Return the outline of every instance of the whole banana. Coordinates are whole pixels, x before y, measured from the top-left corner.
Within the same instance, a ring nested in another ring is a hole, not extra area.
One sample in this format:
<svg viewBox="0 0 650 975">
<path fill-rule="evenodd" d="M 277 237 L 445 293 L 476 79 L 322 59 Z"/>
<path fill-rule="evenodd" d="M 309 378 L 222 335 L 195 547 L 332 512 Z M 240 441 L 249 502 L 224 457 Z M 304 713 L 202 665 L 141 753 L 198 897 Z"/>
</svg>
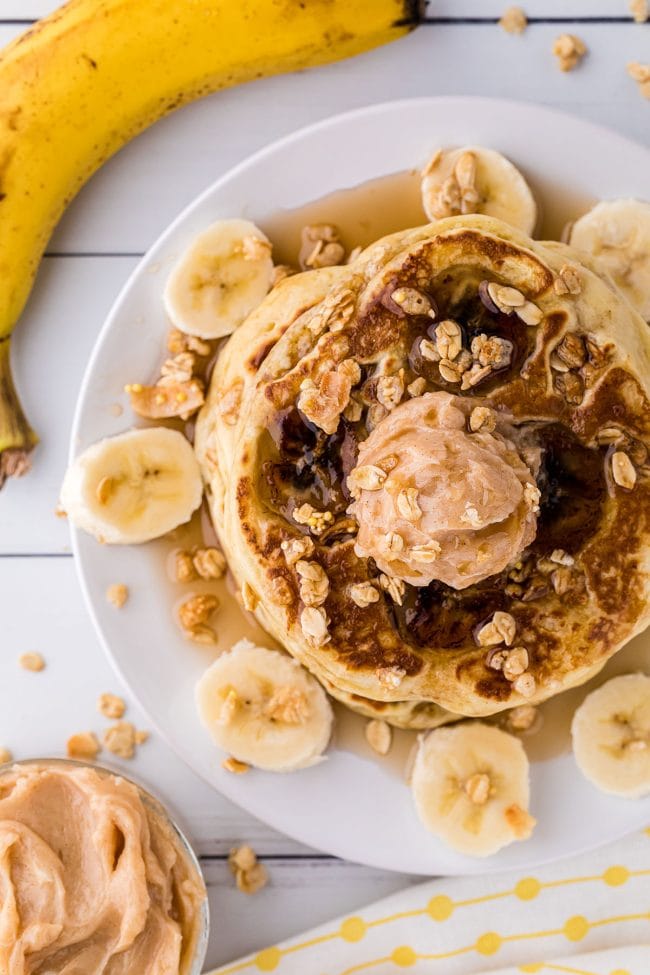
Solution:
<svg viewBox="0 0 650 975">
<path fill-rule="evenodd" d="M 28 298 L 45 245 L 63 210 L 94 171 L 120 147 L 160 117 L 195 98 L 247 80 L 345 58 L 401 36 L 419 23 L 421 8 L 419 0 L 121 0 L 72 0 L 14 40 L 0 55 L 0 485 L 8 475 L 22 473 L 37 438 L 24 415 L 12 381 L 9 356 L 10 334 Z"/>
</svg>

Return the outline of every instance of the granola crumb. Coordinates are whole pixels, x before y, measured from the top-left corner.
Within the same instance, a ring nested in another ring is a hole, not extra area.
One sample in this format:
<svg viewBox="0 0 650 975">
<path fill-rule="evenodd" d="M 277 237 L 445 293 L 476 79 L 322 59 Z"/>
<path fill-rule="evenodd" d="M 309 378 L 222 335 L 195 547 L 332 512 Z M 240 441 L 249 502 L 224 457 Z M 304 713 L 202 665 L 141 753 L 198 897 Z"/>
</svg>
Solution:
<svg viewBox="0 0 650 975">
<path fill-rule="evenodd" d="M 82 732 L 72 735 L 67 741 L 66 746 L 66 750 L 68 757 L 82 760 L 94 760 L 101 749 L 99 742 L 93 732 Z"/>
<path fill-rule="evenodd" d="M 575 35 L 565 33 L 558 36 L 553 45 L 552 52 L 558 60 L 558 65 L 561 71 L 566 72 L 570 71 L 577 67 L 587 53 L 587 48 L 584 42 L 580 38 Z"/>
<path fill-rule="evenodd" d="M 176 581 L 182 583 L 190 582 L 196 579 L 196 573 L 193 561 L 192 555 L 183 549 L 175 553 L 174 562 L 174 570 Z"/>
<path fill-rule="evenodd" d="M 392 728 L 384 721 L 376 719 L 372 719 L 365 725 L 365 736 L 368 743 L 373 750 L 378 754 L 383 756 L 389 753 L 392 743 Z"/>
<path fill-rule="evenodd" d="M 524 11 L 520 6 L 511 6 L 505 10 L 499 21 L 499 25 L 505 31 L 510 34 L 521 35 L 525 30 L 528 24 L 528 20 Z"/>
<path fill-rule="evenodd" d="M 528 731 L 536 724 L 539 714 L 537 708 L 532 705 L 521 705 L 512 709 L 508 714 L 507 719 L 509 727 L 515 731 Z"/>
<path fill-rule="evenodd" d="M 141 745 L 145 743 L 149 740 L 150 736 L 150 732 L 145 730 L 135 730 L 135 741 L 136 745 Z"/>
<path fill-rule="evenodd" d="M 216 596 L 209 594 L 200 594 L 191 597 L 183 602 L 180 606 L 178 612 L 179 618 L 182 628 L 186 631 L 191 633 L 195 628 L 201 625 L 207 624 L 210 618 L 219 606 L 219 601 Z"/>
<path fill-rule="evenodd" d="M 40 672 L 45 668 L 46 664 L 42 654 L 35 652 L 29 652 L 21 654 L 18 660 L 20 667 L 31 672 Z"/>
<path fill-rule="evenodd" d="M 120 721 L 110 727 L 104 732 L 103 739 L 104 746 L 111 752 L 121 758 L 129 759 L 134 758 L 136 742 L 136 730 L 132 722 Z"/>
<path fill-rule="evenodd" d="M 627 66 L 627 72 L 630 77 L 638 83 L 640 93 L 645 98 L 650 99 L 650 64 L 642 64 L 638 62 L 629 62 Z"/>
<path fill-rule="evenodd" d="M 225 575 L 227 566 L 225 557 L 221 551 L 215 547 L 199 548 L 193 556 L 193 567 L 202 579 L 207 580 L 221 579 Z"/>
<path fill-rule="evenodd" d="M 245 845 L 231 850 L 228 860 L 229 867 L 235 878 L 238 889 L 247 894 L 252 895 L 268 884 L 268 874 L 264 865 L 258 862 L 256 855 L 250 846 Z"/>
<path fill-rule="evenodd" d="M 650 18 L 650 10 L 648 0 L 630 0 L 628 7 L 633 18 L 636 23 L 644 23 Z"/>
<path fill-rule="evenodd" d="M 119 719 L 123 716 L 126 710 L 126 702 L 120 697 L 111 693 L 102 693 L 98 699 L 97 704 L 97 708 L 100 713 L 107 718 L 114 720 Z"/>
<path fill-rule="evenodd" d="M 13 756 L 10 750 L 4 747 L 0 747 L 0 765 L 2 765 L 10 762 L 13 760 Z"/>
<path fill-rule="evenodd" d="M 250 769 L 250 765 L 244 762 L 241 762 L 233 757 L 231 756 L 222 761 L 221 766 L 226 771 L 239 775 L 247 773 Z"/>
<path fill-rule="evenodd" d="M 112 604 L 115 608 L 123 608 L 129 597 L 129 591 L 127 586 L 123 584 L 113 584 L 107 589 L 106 596 L 107 601 Z"/>
</svg>

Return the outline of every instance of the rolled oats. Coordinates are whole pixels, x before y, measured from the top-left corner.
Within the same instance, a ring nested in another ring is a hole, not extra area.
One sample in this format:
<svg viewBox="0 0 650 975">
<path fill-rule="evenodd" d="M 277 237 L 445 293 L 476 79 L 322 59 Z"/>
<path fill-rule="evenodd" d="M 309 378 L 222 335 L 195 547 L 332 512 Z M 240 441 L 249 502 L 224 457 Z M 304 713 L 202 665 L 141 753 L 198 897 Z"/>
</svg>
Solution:
<svg viewBox="0 0 650 975">
<path fill-rule="evenodd" d="M 412 398 L 416 398 L 420 396 L 425 392 L 427 384 L 425 377 L 419 377 L 407 386 L 407 391 Z"/>
<path fill-rule="evenodd" d="M 329 580 L 320 563 L 300 560 L 294 565 L 300 578 L 300 596 L 305 606 L 321 606 L 326 600 L 329 593 Z"/>
<path fill-rule="evenodd" d="M 285 540 L 281 543 L 281 548 L 288 566 L 293 566 L 301 559 L 310 557 L 313 553 L 315 549 L 313 540 L 308 536 L 304 536 L 300 538 Z"/>
<path fill-rule="evenodd" d="M 67 741 L 66 746 L 67 757 L 82 760 L 94 760 L 101 749 L 99 742 L 93 732 L 81 732 L 71 736 Z"/>
<path fill-rule="evenodd" d="M 98 699 L 97 704 L 97 708 L 100 713 L 107 718 L 114 720 L 122 718 L 126 710 L 126 702 L 120 697 L 110 693 L 102 693 Z"/>
<path fill-rule="evenodd" d="M 353 469 L 348 476 L 347 481 L 348 488 L 355 497 L 362 490 L 373 491 L 380 490 L 386 481 L 387 475 L 385 471 L 379 467 L 374 465 L 363 465 Z"/>
<path fill-rule="evenodd" d="M 378 590 L 369 582 L 364 582 L 351 585 L 349 588 L 349 594 L 354 603 L 362 609 L 378 601 L 380 595 Z"/>
<path fill-rule="evenodd" d="M 441 553 L 441 546 L 436 540 L 430 540 L 428 543 L 414 546 L 410 548 L 410 553 L 414 560 L 422 564 L 429 564 L 435 561 Z"/>
<path fill-rule="evenodd" d="M 559 66 L 561 71 L 566 72 L 575 68 L 587 53 L 587 48 L 583 41 L 575 35 L 565 33 L 558 36 L 555 41 L 551 52 L 557 57 Z"/>
<path fill-rule="evenodd" d="M 436 347 L 441 359 L 446 360 L 454 360 L 460 353 L 462 349 L 462 332 L 460 327 L 454 320 L 442 320 L 436 327 L 435 332 Z"/>
<path fill-rule="evenodd" d="M 488 775 L 484 773 L 476 773 L 469 778 L 464 784 L 464 790 L 470 801 L 476 805 L 484 805 L 488 800 L 490 795 L 491 787 L 490 779 Z"/>
<path fill-rule="evenodd" d="M 175 553 L 174 562 L 176 582 L 185 583 L 195 580 L 197 574 L 195 568 L 192 555 L 186 551 L 182 550 Z"/>
<path fill-rule="evenodd" d="M 531 705 L 521 705 L 512 709 L 508 714 L 508 723 L 511 728 L 516 731 L 526 731 L 531 729 L 537 720 L 539 713 L 535 707 Z"/>
<path fill-rule="evenodd" d="M 413 288 L 401 287 L 391 293 L 391 300 L 400 307 L 407 315 L 425 315 L 435 318 L 435 313 L 431 302 L 427 295 Z"/>
<path fill-rule="evenodd" d="M 559 273 L 554 282 L 554 289 L 556 294 L 561 295 L 566 294 L 577 295 L 581 293 L 581 282 L 578 270 L 573 266 L 566 264 L 561 267 Z"/>
<path fill-rule="evenodd" d="M 250 766 L 246 762 L 241 762 L 233 757 L 231 756 L 222 761 L 221 766 L 223 769 L 234 774 L 245 774 L 250 770 Z"/>
<path fill-rule="evenodd" d="M 616 484 L 627 490 L 632 490 L 636 484 L 637 476 L 636 470 L 630 459 L 626 453 L 622 451 L 617 451 L 612 455 L 611 462 L 612 475 Z"/>
<path fill-rule="evenodd" d="M 235 878 L 238 889 L 247 894 L 252 895 L 264 887 L 268 882 L 268 874 L 264 866 L 258 862 L 256 855 L 250 846 L 245 845 L 231 850 L 228 861 L 229 866 Z"/>
<path fill-rule="evenodd" d="M 437 349 L 437 347 L 433 342 L 428 339 L 421 339 L 419 346 L 419 351 L 422 357 L 427 361 L 438 362 L 441 357 Z"/>
<path fill-rule="evenodd" d="M 194 569 L 202 579 L 207 580 L 220 579 L 226 574 L 227 564 L 224 554 L 218 549 L 213 547 L 198 549 L 195 553 L 192 560 Z"/>
<path fill-rule="evenodd" d="M 338 228 L 333 225 L 325 224 L 306 225 L 301 232 L 301 246 L 299 256 L 300 265 L 303 270 L 307 269 L 333 266 L 343 263 L 345 255 L 345 248 L 342 244 Z"/>
<path fill-rule="evenodd" d="M 401 684 L 403 679 L 406 675 L 406 671 L 402 668 L 395 666 L 390 667 L 381 667 L 376 670 L 376 676 L 382 686 L 389 689 L 397 689 Z"/>
<path fill-rule="evenodd" d="M 136 741 L 136 730 L 132 722 L 120 721 L 110 727 L 104 732 L 103 739 L 103 743 L 106 748 L 114 754 L 126 759 L 132 759 L 135 753 Z"/>
<path fill-rule="evenodd" d="M 552 585 L 554 590 L 557 595 L 563 595 L 572 588 L 573 576 L 571 570 L 567 567 L 561 566 L 553 571 L 550 576 Z"/>
<path fill-rule="evenodd" d="M 526 15 L 522 8 L 517 6 L 511 6 L 505 10 L 498 23 L 507 33 L 519 35 L 523 33 L 527 26 L 528 22 Z"/>
<path fill-rule="evenodd" d="M 383 376 L 378 379 L 377 384 L 377 398 L 379 403 L 389 411 L 395 408 L 400 402 L 404 394 L 404 371 L 400 369 L 400 372 L 391 376 Z"/>
<path fill-rule="evenodd" d="M 391 598 L 397 605 L 402 605 L 405 592 L 405 584 L 403 580 L 382 573 L 379 578 L 379 583 L 381 587 Z"/>
<path fill-rule="evenodd" d="M 271 720 L 290 725 L 296 725 L 303 724 L 308 718 L 310 714 L 309 702 L 306 695 L 296 687 L 285 686 L 276 688 L 264 708 L 264 715 Z"/>
<path fill-rule="evenodd" d="M 570 332 L 566 334 L 555 350 L 556 355 L 571 369 L 576 369 L 581 367 L 585 364 L 587 357 L 586 346 L 583 338 L 575 333 Z"/>
<path fill-rule="evenodd" d="M 380 540 L 380 546 L 383 552 L 387 555 L 397 555 L 404 550 L 404 539 L 399 533 L 392 531 L 388 531 Z"/>
<path fill-rule="evenodd" d="M 496 307 L 502 312 L 506 314 L 510 313 L 515 309 L 521 307 L 525 304 L 526 300 L 525 296 L 519 291 L 512 287 L 498 284 L 497 282 L 489 282 L 487 286 L 487 291 L 490 298 Z"/>
<path fill-rule="evenodd" d="M 328 633 L 328 619 L 323 607 L 306 607 L 302 610 L 300 619 L 302 631 L 308 641 L 317 647 L 323 645 L 329 641 L 330 637 Z"/>
<path fill-rule="evenodd" d="M 458 366 L 450 360 L 441 360 L 438 366 L 441 378 L 447 383 L 454 384 L 461 382 L 462 374 Z"/>
<path fill-rule="evenodd" d="M 390 726 L 384 721 L 376 719 L 372 719 L 365 725 L 365 736 L 368 743 L 373 750 L 378 754 L 383 756 L 387 754 L 390 750 L 392 742 L 392 731 Z"/>
<path fill-rule="evenodd" d="M 516 309 L 517 316 L 528 326 L 534 326 L 539 325 L 542 321 L 544 316 L 542 311 L 537 305 L 530 301 L 526 301 L 523 306 Z"/>
<path fill-rule="evenodd" d="M 516 632 L 517 626 L 515 618 L 511 614 L 497 610 L 490 621 L 482 626 L 477 634 L 477 641 L 479 646 L 490 646 L 504 643 L 508 646 L 512 646 Z"/>
<path fill-rule="evenodd" d="M 496 416 L 493 410 L 486 407 L 475 407 L 469 417 L 469 427 L 472 432 L 476 432 L 481 431 L 491 433 L 496 427 Z"/>
<path fill-rule="evenodd" d="M 471 388 L 477 385 L 482 381 L 490 376 L 493 370 L 491 366 L 482 366 L 477 363 L 462 374 L 461 389 L 464 390 Z"/>
<path fill-rule="evenodd" d="M 558 548 L 552 551 L 549 557 L 551 562 L 564 566 L 572 567 L 575 563 L 575 558 L 563 550 Z"/>
<path fill-rule="evenodd" d="M 418 503 L 419 492 L 414 488 L 407 488 L 400 490 L 397 496 L 396 503 L 397 510 L 402 517 L 411 522 L 416 523 L 422 517 L 422 510 Z"/>
<path fill-rule="evenodd" d="M 158 382 L 159 386 L 173 385 L 188 382 L 194 374 L 196 366 L 196 356 L 191 352 L 185 351 L 165 361 L 161 367 L 161 377 Z"/>
<path fill-rule="evenodd" d="M 28 652 L 20 655 L 18 659 L 19 664 L 22 669 L 32 672 L 40 672 L 45 668 L 46 664 L 42 654 L 35 652 Z"/>
</svg>

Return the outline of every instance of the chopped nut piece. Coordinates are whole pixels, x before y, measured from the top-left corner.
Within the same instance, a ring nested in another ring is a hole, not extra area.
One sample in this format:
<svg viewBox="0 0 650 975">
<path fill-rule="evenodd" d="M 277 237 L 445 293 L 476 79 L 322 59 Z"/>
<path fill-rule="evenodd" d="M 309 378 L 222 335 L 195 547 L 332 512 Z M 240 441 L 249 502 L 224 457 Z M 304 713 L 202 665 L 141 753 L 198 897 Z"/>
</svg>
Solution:
<svg viewBox="0 0 650 975">
<path fill-rule="evenodd" d="M 392 292 L 391 297 L 393 302 L 403 309 L 404 312 L 409 315 L 425 315 L 435 318 L 435 312 L 428 296 L 412 288 L 401 287 Z"/>
<path fill-rule="evenodd" d="M 392 731 L 390 726 L 384 721 L 373 719 L 368 722 L 365 727 L 365 736 L 368 743 L 375 752 L 380 755 L 386 755 L 390 750 L 392 742 Z"/>
<path fill-rule="evenodd" d="M 551 562 L 565 566 L 573 566 L 575 563 L 575 558 L 562 549 L 554 549 L 549 556 Z"/>
<path fill-rule="evenodd" d="M 197 550 L 192 559 L 194 568 L 200 577 L 205 580 L 220 579 L 225 575 L 227 567 L 226 559 L 222 552 L 216 548 L 211 547 Z"/>
<path fill-rule="evenodd" d="M 209 344 L 195 336 L 188 335 L 173 327 L 168 334 L 167 341 L 167 347 L 172 356 L 177 356 L 189 350 L 202 357 L 209 355 L 211 348 Z"/>
<path fill-rule="evenodd" d="M 502 672 L 508 681 L 513 681 L 527 670 L 529 663 L 529 655 L 526 647 L 516 647 L 509 651 L 503 663 Z"/>
<path fill-rule="evenodd" d="M 562 566 L 552 572 L 550 578 L 554 590 L 557 595 L 563 595 L 571 589 L 573 578 L 571 570 L 566 567 Z"/>
<path fill-rule="evenodd" d="M 649 19 L 650 15 L 648 0 L 630 0 L 629 5 L 629 9 L 635 22 L 640 23 L 644 23 Z"/>
<path fill-rule="evenodd" d="M 387 592 L 393 601 L 398 605 L 402 605 L 405 592 L 405 584 L 403 580 L 392 577 L 382 573 L 379 578 L 379 582 L 382 589 Z"/>
<path fill-rule="evenodd" d="M 406 673 L 405 669 L 395 666 L 391 667 L 384 667 L 376 669 L 376 675 L 381 685 L 386 688 L 393 689 L 399 687 Z"/>
<path fill-rule="evenodd" d="M 126 702 L 120 697 L 110 693 L 102 693 L 98 699 L 97 706 L 99 712 L 107 718 L 115 720 L 120 718 L 124 715 L 126 708 Z"/>
<path fill-rule="evenodd" d="M 249 765 L 232 757 L 228 757 L 222 761 L 221 766 L 224 770 L 228 771 L 234 774 L 246 774 L 250 769 Z"/>
<path fill-rule="evenodd" d="M 397 510 L 402 517 L 410 522 L 416 523 L 422 517 L 422 510 L 418 503 L 419 491 L 414 488 L 406 488 L 401 490 L 397 496 L 396 503 Z"/>
<path fill-rule="evenodd" d="M 471 802 L 477 805 L 483 805 L 488 801 L 490 794 L 491 783 L 488 775 L 484 773 L 476 773 L 469 778 L 464 784 L 464 790 Z"/>
<path fill-rule="evenodd" d="M 0 765 L 6 764 L 12 761 L 13 757 L 11 751 L 4 747 L 0 747 Z"/>
<path fill-rule="evenodd" d="M 517 676 L 513 683 L 513 689 L 524 697 L 528 698 L 533 696 L 536 691 L 536 682 L 534 676 L 529 673 L 524 673 L 518 676 Z"/>
<path fill-rule="evenodd" d="M 505 818 L 514 835 L 519 839 L 524 839 L 530 836 L 537 821 L 527 811 L 523 809 L 517 804 L 513 804 L 504 811 Z"/>
<path fill-rule="evenodd" d="M 398 374 L 380 377 L 377 382 L 377 398 L 379 403 L 389 411 L 395 408 L 401 400 L 404 394 L 404 388 L 403 369 Z"/>
<path fill-rule="evenodd" d="M 72 735 L 65 744 L 68 757 L 83 760 L 94 760 L 100 750 L 100 745 L 94 733 L 92 732 L 83 732 Z"/>
<path fill-rule="evenodd" d="M 559 66 L 561 71 L 567 72 L 575 68 L 587 53 L 587 48 L 583 41 L 577 36 L 566 33 L 560 35 L 555 41 L 551 52 L 557 57 Z"/>
<path fill-rule="evenodd" d="M 35 652 L 28 652 L 20 655 L 18 661 L 21 668 L 33 672 L 40 672 L 45 668 L 46 664 L 42 654 Z"/>
<path fill-rule="evenodd" d="M 439 355 L 444 360 L 454 360 L 460 353 L 462 349 L 462 332 L 460 327 L 454 320 L 444 320 L 437 325 L 435 331 L 436 344 Z"/>
<path fill-rule="evenodd" d="M 361 608 L 364 608 L 371 604 L 376 603 L 379 599 L 379 591 L 370 582 L 365 582 L 352 585 L 349 588 L 349 594 L 354 603 Z"/>
<path fill-rule="evenodd" d="M 306 225 L 302 231 L 299 258 L 300 265 L 303 270 L 337 265 L 342 263 L 345 255 L 345 249 L 341 241 L 339 230 L 335 226 L 327 224 Z"/>
<path fill-rule="evenodd" d="M 509 340 L 494 336 L 489 337 L 483 333 L 473 339 L 471 345 L 472 354 L 482 367 L 488 366 L 494 369 L 499 369 L 509 365 L 512 357 L 513 345 Z"/>
<path fill-rule="evenodd" d="M 273 721 L 277 721 L 285 724 L 296 725 L 304 723 L 310 715 L 310 711 L 308 699 L 303 692 L 294 687 L 285 686 L 277 688 L 264 708 L 264 715 Z"/>
<path fill-rule="evenodd" d="M 528 21 L 525 13 L 521 7 L 513 6 L 506 9 L 499 21 L 499 25 L 508 33 L 518 35 L 522 34 L 527 27 Z"/>
<path fill-rule="evenodd" d="M 539 714 L 536 708 L 531 705 L 521 705 L 512 709 L 508 714 L 508 723 L 513 730 L 518 731 L 525 731 L 530 730 L 535 723 Z"/>
<path fill-rule="evenodd" d="M 196 573 L 192 557 L 190 553 L 182 550 L 175 553 L 174 564 L 176 582 L 185 583 L 192 581 L 196 578 Z"/>
<path fill-rule="evenodd" d="M 104 732 L 103 739 L 103 744 L 107 749 L 121 758 L 130 759 L 134 757 L 136 744 L 136 730 L 132 722 L 120 721 L 110 727 Z"/>
<path fill-rule="evenodd" d="M 302 631 L 308 641 L 317 647 L 329 642 L 330 638 L 328 631 L 328 619 L 324 609 L 321 607 L 306 607 L 302 610 L 300 619 Z"/>
<path fill-rule="evenodd" d="M 494 431 L 496 424 L 496 416 L 493 410 L 486 407 L 475 407 L 469 417 L 469 427 L 472 432 L 484 431 L 488 433 Z"/>
<path fill-rule="evenodd" d="M 298 408 L 308 420 L 330 435 L 337 431 L 341 415 L 349 403 L 352 387 L 358 383 L 361 377 L 360 367 L 353 359 L 346 359 L 335 368 L 323 373 L 318 384 L 309 378 L 303 383 L 297 402 Z"/>
<path fill-rule="evenodd" d="M 621 451 L 617 451 L 612 455 L 611 462 L 612 475 L 616 484 L 625 489 L 630 490 L 634 488 L 637 478 L 636 470 L 627 454 Z"/>
<path fill-rule="evenodd" d="M 236 875 L 237 888 L 247 895 L 252 895 L 256 893 L 268 883 L 268 872 L 262 863 L 256 863 L 254 867 L 247 871 L 238 871 Z"/>
<path fill-rule="evenodd" d="M 228 860 L 229 867 L 233 873 L 239 870 L 247 871 L 253 868 L 258 861 L 256 855 L 250 846 L 244 845 L 240 847 L 231 849 Z"/>
<path fill-rule="evenodd" d="M 184 631 L 186 637 L 199 645 L 214 646 L 217 641 L 217 635 L 214 629 L 207 624 L 198 624 L 189 629 Z"/>
<path fill-rule="evenodd" d="M 129 591 L 126 585 L 122 584 L 114 584 L 108 587 L 106 594 L 106 600 L 118 609 L 123 607 L 127 601 L 129 596 Z"/>
<path fill-rule="evenodd" d="M 477 641 L 479 646 L 492 646 L 504 643 L 508 646 L 512 646 L 516 632 L 516 620 L 511 614 L 500 611 L 496 611 L 493 616 L 491 621 L 482 626 L 477 635 Z"/>
<path fill-rule="evenodd" d="M 428 543 L 411 547 L 410 552 L 415 561 L 425 564 L 429 564 L 435 561 L 441 553 L 441 546 L 437 541 L 432 540 Z"/>
<path fill-rule="evenodd" d="M 281 548 L 288 566 L 294 566 L 301 558 L 308 558 L 313 554 L 315 547 L 312 539 L 308 535 L 301 538 L 285 540 L 281 544 Z"/>
<path fill-rule="evenodd" d="M 320 563 L 299 560 L 295 567 L 300 579 L 300 596 L 305 606 L 321 606 L 326 600 L 329 593 L 329 580 Z"/>
<path fill-rule="evenodd" d="M 418 397 L 424 393 L 427 385 L 425 377 L 419 377 L 407 386 L 407 391 L 412 398 Z"/>
<path fill-rule="evenodd" d="M 180 606 L 178 612 L 181 625 L 185 630 L 189 631 L 201 624 L 207 623 L 220 604 L 216 596 L 209 594 L 200 594 L 191 597 L 183 602 Z"/>
<path fill-rule="evenodd" d="M 357 495 L 362 490 L 374 491 L 381 489 L 386 480 L 386 472 L 380 467 L 373 465 L 363 465 L 353 469 L 348 476 L 347 485 L 353 495 Z"/>
<path fill-rule="evenodd" d="M 489 650 L 485 661 L 487 666 L 491 669 L 501 671 L 509 651 L 503 647 L 496 646 Z"/>
</svg>

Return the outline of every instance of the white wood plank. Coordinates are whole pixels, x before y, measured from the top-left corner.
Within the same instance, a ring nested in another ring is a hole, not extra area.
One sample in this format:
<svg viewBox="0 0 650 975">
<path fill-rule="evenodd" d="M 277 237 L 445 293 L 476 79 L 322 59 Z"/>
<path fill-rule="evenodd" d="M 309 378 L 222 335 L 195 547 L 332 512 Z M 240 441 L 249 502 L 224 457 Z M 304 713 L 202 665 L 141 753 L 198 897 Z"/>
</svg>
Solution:
<svg viewBox="0 0 650 975">
<path fill-rule="evenodd" d="M 207 964 L 215 966 L 270 945 L 340 915 L 356 912 L 366 904 L 392 894 L 414 880 L 398 874 L 386 874 L 367 868 L 353 866 L 336 860 L 306 860 L 299 861 L 266 860 L 270 878 L 269 886 L 250 898 L 235 889 L 227 864 L 220 862 L 202 862 L 208 886 L 212 921 Z"/>
<path fill-rule="evenodd" d="M 114 299 L 136 261 L 132 258 L 67 258 L 45 258 L 41 267 L 38 284 L 13 339 L 13 359 L 15 376 L 20 396 L 32 424 L 42 439 L 34 454 L 32 472 L 18 481 L 10 480 L 3 490 L 0 506 L 0 553 L 64 552 L 69 550 L 69 535 L 67 523 L 55 517 L 54 512 L 67 459 L 72 417 L 82 376 L 97 334 Z"/>
<path fill-rule="evenodd" d="M 65 741 L 74 732 L 93 729 L 98 735 L 110 724 L 95 711 L 98 694 L 108 691 L 120 694 L 129 702 L 126 717 L 140 728 L 149 729 L 147 720 L 109 666 L 103 654 L 82 601 L 72 558 L 18 558 L 0 558 L 0 612 L 2 616 L 2 653 L 0 657 L 0 747 L 8 747 L 17 759 L 23 758 L 65 755 Z M 309 852 L 307 848 L 287 839 L 243 812 L 194 775 L 174 754 L 155 732 L 132 761 L 122 761 L 105 751 L 100 758 L 147 784 L 176 812 L 201 855 L 225 855 L 233 845 L 248 841 L 262 854 L 294 856 Z M 39 651 L 47 661 L 46 669 L 39 673 L 24 671 L 18 664 L 18 656 L 25 651 Z"/>
<path fill-rule="evenodd" d="M 294 75 L 267 79 L 220 93 L 186 107 L 150 128 L 104 166 L 71 206 L 52 242 L 56 251 L 143 251 L 185 204 L 233 164 L 275 138 L 332 113 L 387 99 L 432 94 L 482 94 L 540 101 L 611 126 L 642 141 L 648 142 L 648 106 L 624 71 L 628 59 L 647 59 L 647 30 L 631 23 L 610 26 L 582 24 L 579 32 L 590 48 L 590 55 L 578 70 L 565 75 L 556 68 L 550 49 L 559 30 L 557 25 L 535 25 L 522 37 L 511 37 L 492 25 L 430 25 L 389 46 L 342 63 L 301 73 L 299 83 Z M 9 30 L 1 28 L 0 42 Z"/>
</svg>

